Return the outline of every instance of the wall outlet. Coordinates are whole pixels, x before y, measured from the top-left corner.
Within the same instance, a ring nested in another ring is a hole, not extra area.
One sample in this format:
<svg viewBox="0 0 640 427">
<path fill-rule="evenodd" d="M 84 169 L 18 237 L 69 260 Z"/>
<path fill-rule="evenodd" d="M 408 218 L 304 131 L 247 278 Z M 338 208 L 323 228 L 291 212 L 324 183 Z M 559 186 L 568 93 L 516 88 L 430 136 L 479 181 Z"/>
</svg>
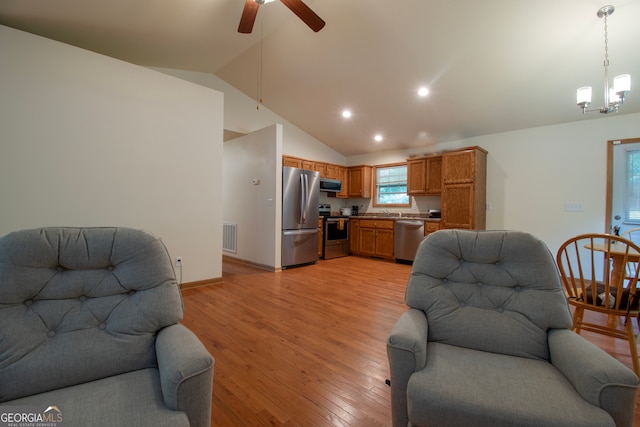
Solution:
<svg viewBox="0 0 640 427">
<path fill-rule="evenodd" d="M 180 255 L 179 257 L 176 257 L 175 262 L 175 266 L 178 267 L 182 267 L 183 259 Z"/>
</svg>

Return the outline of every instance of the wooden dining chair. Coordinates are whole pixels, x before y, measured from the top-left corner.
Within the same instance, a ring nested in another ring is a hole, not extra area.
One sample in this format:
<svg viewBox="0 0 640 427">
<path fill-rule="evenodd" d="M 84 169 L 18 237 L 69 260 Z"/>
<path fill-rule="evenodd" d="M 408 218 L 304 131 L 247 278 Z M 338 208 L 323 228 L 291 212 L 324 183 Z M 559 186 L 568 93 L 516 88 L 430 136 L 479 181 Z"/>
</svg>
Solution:
<svg viewBox="0 0 640 427">
<path fill-rule="evenodd" d="M 632 319 L 638 316 L 638 298 L 636 291 L 639 274 L 640 248 L 630 240 L 615 235 L 592 233 L 573 237 L 562 244 L 558 251 L 556 260 L 569 302 L 575 308 L 573 316 L 573 329 L 578 334 L 583 330 L 627 340 L 629 344 L 635 373 L 640 376 L 640 364 Z M 585 320 L 584 315 L 585 310 L 606 314 L 609 318 L 605 325 Z M 632 264 L 636 265 L 629 276 L 627 269 Z"/>
<path fill-rule="evenodd" d="M 625 230 L 620 236 L 635 243 L 635 244 L 640 245 L 640 227 L 636 227 L 638 228 L 633 228 Z M 638 262 L 634 261 L 630 261 L 626 266 L 626 270 L 627 280 L 630 280 L 633 274 L 638 267 Z"/>
</svg>

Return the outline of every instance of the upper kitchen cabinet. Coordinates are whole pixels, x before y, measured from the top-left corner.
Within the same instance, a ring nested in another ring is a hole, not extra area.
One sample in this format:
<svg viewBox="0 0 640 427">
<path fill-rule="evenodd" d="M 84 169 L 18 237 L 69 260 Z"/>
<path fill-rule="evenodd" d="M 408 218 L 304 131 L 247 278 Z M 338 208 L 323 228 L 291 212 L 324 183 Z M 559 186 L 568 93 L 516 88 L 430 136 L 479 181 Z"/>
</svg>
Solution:
<svg viewBox="0 0 640 427">
<path fill-rule="evenodd" d="M 297 158 L 288 156 L 283 156 L 282 159 L 282 165 L 286 167 L 302 168 L 301 167 L 302 163 L 302 159 Z"/>
<path fill-rule="evenodd" d="M 432 156 L 419 157 L 407 159 L 407 193 L 414 196 L 429 195 L 440 195 L 442 191 L 442 155 L 434 155 Z"/>
<path fill-rule="evenodd" d="M 348 198 L 348 186 L 347 169 L 346 167 L 330 164 L 326 164 L 326 177 L 332 179 L 340 180 L 342 183 L 341 191 L 334 194 L 338 198 Z"/>
<path fill-rule="evenodd" d="M 321 178 L 327 178 L 327 164 L 325 163 L 320 163 L 316 162 L 315 164 L 314 162 L 314 170 L 318 172 L 319 172 Z"/>
<path fill-rule="evenodd" d="M 470 148 L 457 151 L 449 152 L 443 154 L 442 174 L 444 185 L 474 182 L 483 177 L 486 182 L 486 159 L 487 151 L 479 147 L 470 147 Z"/>
<path fill-rule="evenodd" d="M 349 167 L 347 177 L 348 197 L 363 198 L 371 198 L 372 190 L 372 167 L 365 165 Z"/>
<path fill-rule="evenodd" d="M 487 151 L 479 147 L 470 147 L 470 148 L 453 152 L 447 152 L 442 155 L 442 178 L 443 182 L 442 201 L 442 213 L 441 228 L 485 229 L 486 225 L 486 167 Z"/>
</svg>

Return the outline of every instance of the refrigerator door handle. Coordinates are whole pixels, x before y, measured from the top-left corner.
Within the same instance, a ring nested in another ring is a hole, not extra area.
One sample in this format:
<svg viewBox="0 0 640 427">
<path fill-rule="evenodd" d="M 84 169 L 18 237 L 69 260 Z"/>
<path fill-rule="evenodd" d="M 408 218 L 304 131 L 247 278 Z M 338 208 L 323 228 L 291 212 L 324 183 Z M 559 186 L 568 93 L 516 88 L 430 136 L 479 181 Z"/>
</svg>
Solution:
<svg viewBox="0 0 640 427">
<path fill-rule="evenodd" d="M 287 230 L 283 231 L 283 236 L 308 235 L 317 234 L 318 234 L 318 230 L 316 229 L 302 229 L 298 230 Z"/>
<path fill-rule="evenodd" d="M 303 224 L 304 222 L 304 212 L 305 201 L 304 182 L 305 174 L 300 174 L 300 211 L 299 224 Z"/>
<path fill-rule="evenodd" d="M 302 223 L 306 225 L 309 206 L 309 192 L 308 179 L 308 175 L 304 173 L 304 190 L 303 190 L 305 195 L 304 199 L 304 203 L 305 205 L 302 217 Z"/>
</svg>

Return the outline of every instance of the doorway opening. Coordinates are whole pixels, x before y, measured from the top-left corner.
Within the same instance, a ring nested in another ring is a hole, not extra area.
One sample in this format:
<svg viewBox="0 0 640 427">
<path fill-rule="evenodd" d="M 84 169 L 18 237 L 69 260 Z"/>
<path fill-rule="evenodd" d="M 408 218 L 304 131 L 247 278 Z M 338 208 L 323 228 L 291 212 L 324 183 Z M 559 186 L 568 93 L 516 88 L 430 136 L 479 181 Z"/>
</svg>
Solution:
<svg viewBox="0 0 640 427">
<path fill-rule="evenodd" d="M 613 233 L 617 231 L 620 235 L 626 230 L 640 227 L 640 169 L 637 175 L 630 170 L 629 161 L 636 157 L 640 162 L 640 137 L 620 140 L 611 140 L 607 142 L 607 185 L 605 221 L 605 233 Z M 633 183 L 637 180 L 637 186 Z M 633 203 L 638 204 L 635 208 Z"/>
</svg>

